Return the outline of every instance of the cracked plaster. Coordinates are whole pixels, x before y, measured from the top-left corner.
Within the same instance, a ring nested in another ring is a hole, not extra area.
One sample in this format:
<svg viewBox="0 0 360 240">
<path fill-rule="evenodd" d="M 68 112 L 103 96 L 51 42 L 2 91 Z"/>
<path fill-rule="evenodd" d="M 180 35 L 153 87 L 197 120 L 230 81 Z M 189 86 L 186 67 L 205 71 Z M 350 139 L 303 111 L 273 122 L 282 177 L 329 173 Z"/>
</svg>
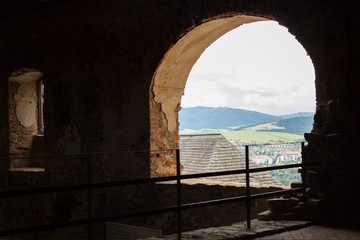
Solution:
<svg viewBox="0 0 360 240">
<path fill-rule="evenodd" d="M 37 101 L 38 103 L 37 94 L 37 89 L 36 82 L 43 74 L 37 71 L 29 69 L 25 69 L 21 71 L 15 72 L 9 77 L 9 82 L 19 82 L 19 86 L 16 93 L 14 95 L 14 99 L 16 103 L 15 113 L 18 121 L 24 127 L 30 127 L 37 124 Z"/>
</svg>

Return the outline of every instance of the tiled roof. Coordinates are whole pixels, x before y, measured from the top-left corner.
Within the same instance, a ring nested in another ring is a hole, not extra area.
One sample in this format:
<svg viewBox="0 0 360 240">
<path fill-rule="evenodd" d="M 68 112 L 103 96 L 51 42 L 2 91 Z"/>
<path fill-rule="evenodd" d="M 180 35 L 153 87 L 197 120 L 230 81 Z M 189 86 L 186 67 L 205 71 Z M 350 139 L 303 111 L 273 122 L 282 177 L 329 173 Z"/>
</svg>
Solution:
<svg viewBox="0 0 360 240">
<path fill-rule="evenodd" d="M 182 175 L 190 174 L 212 172 L 221 171 L 245 169 L 245 154 L 241 152 L 230 142 L 222 135 L 218 133 L 213 134 L 185 135 L 180 135 L 180 161 L 183 166 Z M 266 172 L 250 173 L 250 184 L 277 186 L 283 186 L 279 181 Z M 212 177 L 207 179 L 213 179 L 219 181 L 246 183 L 245 174 L 241 174 L 237 175 L 231 175 Z M 249 164 L 250 168 L 257 168 L 258 166 L 251 158 Z"/>
</svg>

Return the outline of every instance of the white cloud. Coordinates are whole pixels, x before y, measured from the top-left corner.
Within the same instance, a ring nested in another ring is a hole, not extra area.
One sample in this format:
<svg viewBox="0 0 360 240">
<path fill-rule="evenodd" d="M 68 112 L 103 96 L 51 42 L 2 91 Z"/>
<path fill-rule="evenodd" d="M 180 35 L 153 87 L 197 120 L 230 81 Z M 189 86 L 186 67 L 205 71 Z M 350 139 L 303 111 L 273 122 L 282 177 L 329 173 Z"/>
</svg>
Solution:
<svg viewBox="0 0 360 240">
<path fill-rule="evenodd" d="M 182 107 L 199 106 L 208 106 L 215 107 L 224 106 L 259 111 L 272 114 L 282 114 L 303 111 L 315 111 L 315 102 L 314 69 L 310 59 L 303 48 L 292 35 L 288 33 L 287 29 L 272 21 L 247 24 L 226 34 L 211 45 L 202 55 L 194 66 L 189 76 L 182 102 Z"/>
</svg>

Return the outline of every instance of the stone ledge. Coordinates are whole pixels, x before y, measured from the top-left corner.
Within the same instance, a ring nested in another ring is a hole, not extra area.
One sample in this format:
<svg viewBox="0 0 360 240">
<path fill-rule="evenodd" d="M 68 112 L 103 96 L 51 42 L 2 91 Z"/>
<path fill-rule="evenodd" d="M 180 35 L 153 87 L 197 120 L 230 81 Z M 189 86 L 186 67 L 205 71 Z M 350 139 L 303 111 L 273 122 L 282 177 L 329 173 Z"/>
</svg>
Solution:
<svg viewBox="0 0 360 240">
<path fill-rule="evenodd" d="M 224 240 L 231 239 L 251 239 L 255 237 L 259 237 L 287 231 L 302 228 L 311 225 L 311 222 L 307 221 L 264 221 L 256 219 L 251 221 L 251 228 L 249 231 L 246 227 L 246 222 L 236 223 L 230 226 L 216 227 L 201 229 L 193 231 L 187 232 L 182 233 L 182 240 L 199 239 Z M 177 234 L 174 234 L 158 238 L 160 237 L 145 238 L 148 240 L 164 239 L 167 240 L 177 240 Z"/>
<path fill-rule="evenodd" d="M 182 181 L 181 179 L 181 184 L 188 185 L 200 185 L 215 186 L 234 187 L 238 187 L 245 188 L 246 184 L 245 183 L 227 182 L 213 180 L 205 179 L 183 179 Z M 287 190 L 291 189 L 291 187 L 285 186 L 275 186 L 263 184 L 262 185 L 258 184 L 251 184 L 250 187 L 253 188 L 276 188 L 280 189 Z M 159 184 L 177 184 L 176 180 L 172 181 L 168 181 L 156 183 Z"/>
<path fill-rule="evenodd" d="M 44 168 L 34 167 L 22 167 L 20 168 L 11 168 L 10 167 L 9 172 L 26 172 L 37 173 L 41 173 L 45 172 L 45 169 Z"/>
</svg>

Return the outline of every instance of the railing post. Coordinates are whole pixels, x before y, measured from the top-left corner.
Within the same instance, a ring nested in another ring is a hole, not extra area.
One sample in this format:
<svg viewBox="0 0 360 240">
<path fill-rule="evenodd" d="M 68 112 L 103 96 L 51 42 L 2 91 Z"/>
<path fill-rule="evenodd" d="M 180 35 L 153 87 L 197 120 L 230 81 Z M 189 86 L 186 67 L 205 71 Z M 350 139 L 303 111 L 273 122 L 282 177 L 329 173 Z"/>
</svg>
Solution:
<svg viewBox="0 0 360 240">
<path fill-rule="evenodd" d="M 246 167 L 246 211 L 247 225 L 247 229 L 250 229 L 251 227 L 251 223 L 250 218 L 251 220 L 250 211 L 250 181 L 249 164 L 249 147 L 247 144 L 245 147 L 245 153 L 246 159 L 245 157 Z"/>
<path fill-rule="evenodd" d="M 87 173 L 88 179 L 87 184 L 88 182 L 88 218 L 89 222 L 88 227 L 88 239 L 91 240 L 92 238 L 92 223 L 90 222 L 92 219 L 92 191 L 91 187 L 92 181 L 91 161 L 91 155 L 87 155 Z"/>
<path fill-rule="evenodd" d="M 182 239 L 181 238 L 182 231 L 181 226 L 182 225 L 181 222 L 182 222 L 181 217 L 182 212 L 181 205 L 181 184 L 180 177 L 181 173 L 180 162 L 180 150 L 178 149 L 176 149 L 176 167 L 177 185 L 177 230 L 178 240 Z"/>
<path fill-rule="evenodd" d="M 304 160 L 304 149 L 305 145 L 304 144 L 306 143 L 302 142 L 301 141 L 301 146 L 302 162 L 302 179 L 303 195 L 303 200 L 306 205 L 307 198 L 306 193 L 306 163 Z"/>
</svg>

